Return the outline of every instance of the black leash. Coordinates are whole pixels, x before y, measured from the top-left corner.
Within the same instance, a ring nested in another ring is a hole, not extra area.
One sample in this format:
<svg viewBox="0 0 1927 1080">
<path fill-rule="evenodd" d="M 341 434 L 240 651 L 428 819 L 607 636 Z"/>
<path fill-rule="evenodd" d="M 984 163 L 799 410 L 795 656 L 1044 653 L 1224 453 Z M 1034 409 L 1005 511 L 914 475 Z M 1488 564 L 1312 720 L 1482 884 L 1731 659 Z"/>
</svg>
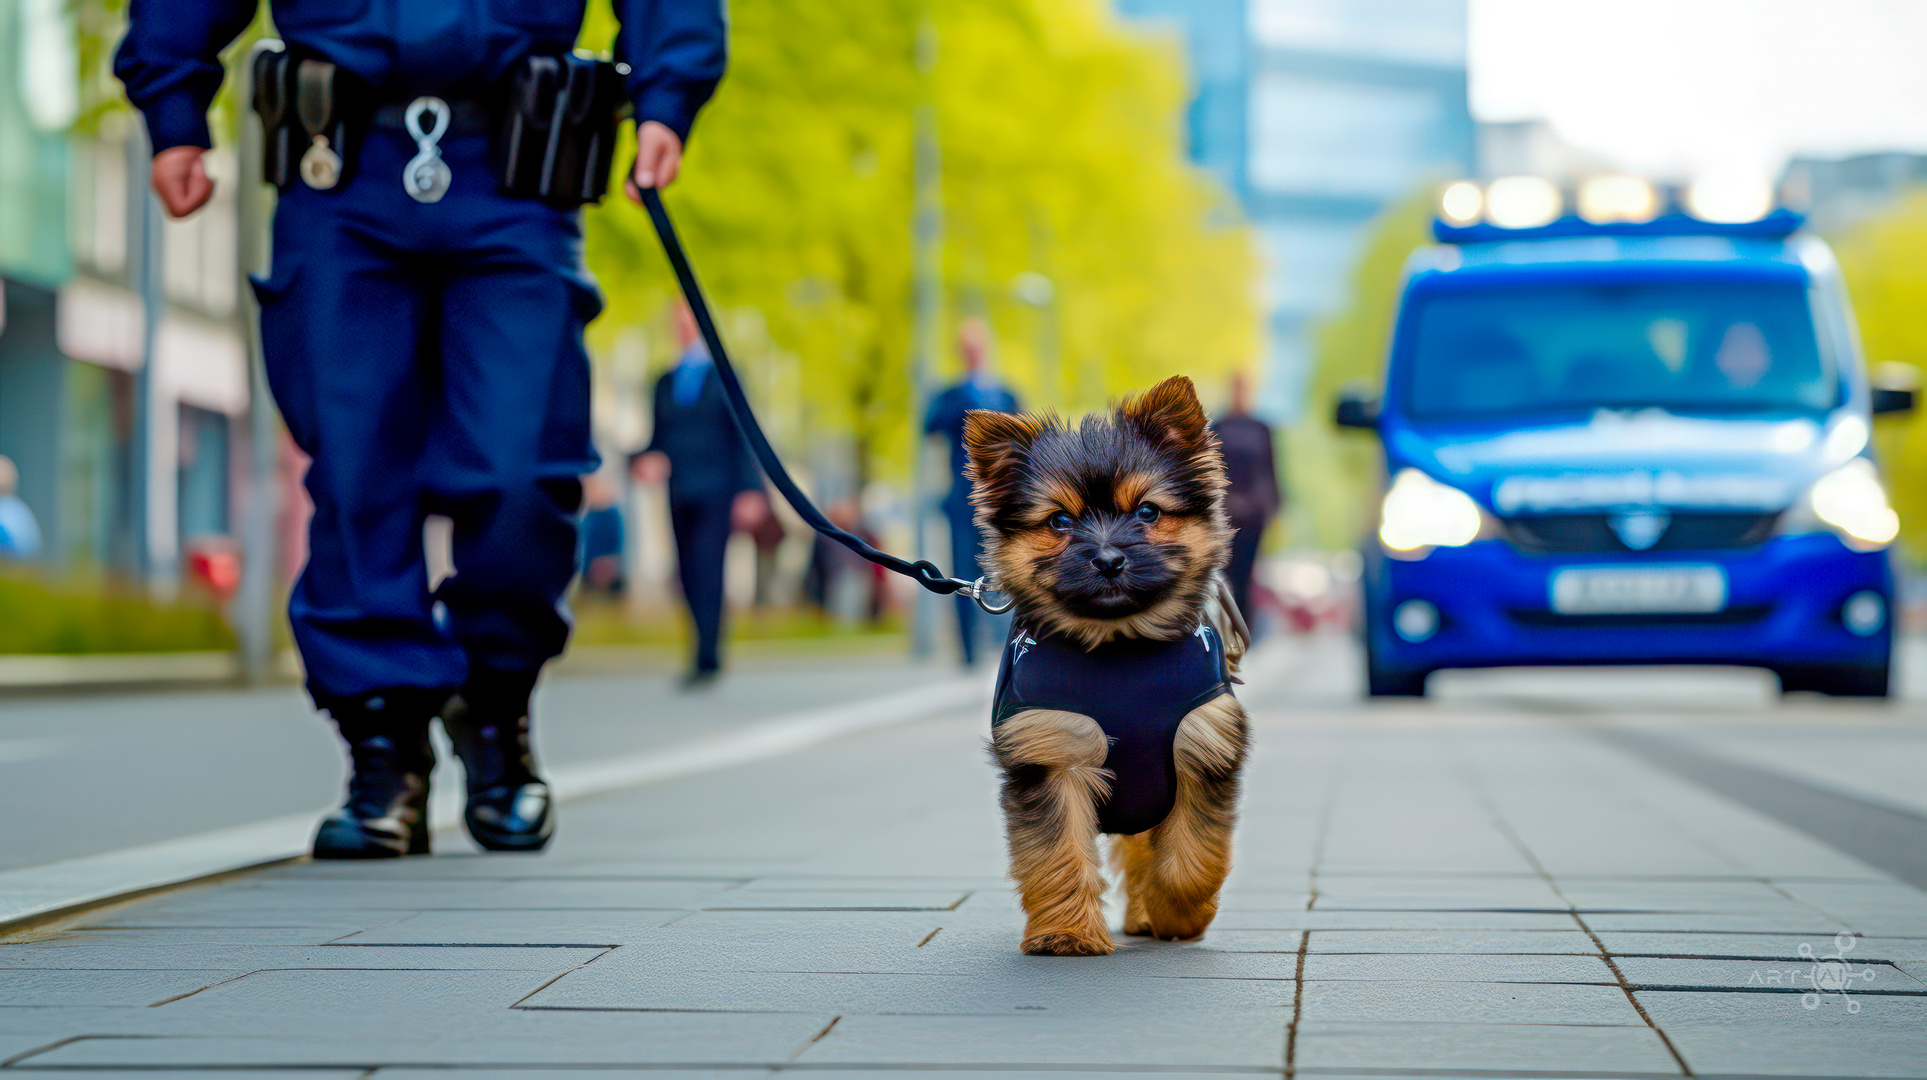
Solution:
<svg viewBox="0 0 1927 1080">
<path fill-rule="evenodd" d="M 994 589 L 982 576 L 973 582 L 945 576 L 937 565 L 927 560 L 912 562 L 882 551 L 828 520 L 789 475 L 754 415 L 734 367 L 728 357 L 706 301 L 678 235 L 656 188 L 638 190 L 711 356 L 725 391 L 725 396 L 738 427 L 756 455 L 765 473 L 799 516 L 817 532 L 837 542 L 871 562 L 913 579 L 930 592 L 946 595 L 962 592 L 994 615 L 1008 611 L 1015 602 L 1007 598 L 1000 606 L 987 600 Z"/>
</svg>

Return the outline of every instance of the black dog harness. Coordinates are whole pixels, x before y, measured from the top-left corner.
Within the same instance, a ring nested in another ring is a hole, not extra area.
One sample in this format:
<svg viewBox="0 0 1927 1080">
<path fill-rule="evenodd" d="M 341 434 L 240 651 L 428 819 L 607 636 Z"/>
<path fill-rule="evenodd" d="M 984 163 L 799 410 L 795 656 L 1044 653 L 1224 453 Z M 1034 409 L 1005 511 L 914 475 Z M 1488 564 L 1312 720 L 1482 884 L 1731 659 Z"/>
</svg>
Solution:
<svg viewBox="0 0 1927 1080">
<path fill-rule="evenodd" d="M 1133 638 L 1118 639 L 1089 651 L 1059 636 L 1038 636 L 1016 625 L 1002 659 L 993 706 L 992 729 L 1019 713 L 1038 708 L 1088 715 L 1098 723 L 1110 742 L 1104 767 L 1113 773 L 1111 797 L 1099 807 L 1099 826 L 1104 833 L 1131 835 L 1149 830 L 1163 821 L 1175 804 L 1177 781 L 1173 747 L 1175 735 L 1186 714 L 1231 690 L 1223 644 L 1212 627 L 1201 625 L 1191 634 L 1173 641 Z"/>
</svg>

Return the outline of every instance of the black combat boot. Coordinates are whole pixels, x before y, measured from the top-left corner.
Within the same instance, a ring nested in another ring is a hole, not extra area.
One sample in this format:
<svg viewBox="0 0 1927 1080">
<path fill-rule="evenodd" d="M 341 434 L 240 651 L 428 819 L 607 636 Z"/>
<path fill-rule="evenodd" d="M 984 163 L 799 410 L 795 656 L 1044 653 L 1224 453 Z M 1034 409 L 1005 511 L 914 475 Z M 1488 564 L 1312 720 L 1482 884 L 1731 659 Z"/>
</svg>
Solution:
<svg viewBox="0 0 1927 1080">
<path fill-rule="evenodd" d="M 444 725 L 466 772 L 467 796 L 464 821 L 474 842 L 491 851 L 530 852 L 542 850 L 552 836 L 554 820 L 550 787 L 536 774 L 530 740 L 529 701 L 538 672 L 504 672 L 475 667 L 468 682 L 443 712 Z"/>
<path fill-rule="evenodd" d="M 429 725 L 445 693 L 404 687 L 363 697 L 327 702 L 326 707 L 349 748 L 352 770 L 346 804 L 323 819 L 312 846 L 316 859 L 384 858 L 430 853 L 428 810 L 429 779 L 436 759 L 429 738 Z"/>
</svg>

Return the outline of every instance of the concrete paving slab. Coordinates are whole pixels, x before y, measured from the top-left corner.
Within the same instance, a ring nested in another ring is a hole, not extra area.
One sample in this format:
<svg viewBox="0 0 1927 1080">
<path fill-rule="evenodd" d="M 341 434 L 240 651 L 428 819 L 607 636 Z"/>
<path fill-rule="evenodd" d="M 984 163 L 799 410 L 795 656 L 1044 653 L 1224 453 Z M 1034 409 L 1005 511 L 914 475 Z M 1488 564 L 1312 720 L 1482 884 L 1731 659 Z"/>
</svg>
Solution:
<svg viewBox="0 0 1927 1080">
<path fill-rule="evenodd" d="M 162 1074 L 169 1080 L 292 1080 L 293 1075 L 287 1070 L 222 1069 L 218 1070 L 169 1070 Z M 60 1069 L 56 1075 L 66 1080 L 155 1080 L 156 1072 L 145 1069 L 84 1069 L 78 1070 Z M 303 1080 L 361 1080 L 369 1074 L 365 1070 L 356 1069 L 334 1070 L 313 1070 L 303 1069 L 297 1074 Z M 34 1070 L 23 1070 L 28 1074 Z"/>
<path fill-rule="evenodd" d="M 605 911 L 601 910 L 495 910 L 439 910 L 411 914 L 387 924 L 330 939 L 344 945 L 512 945 L 608 947 L 646 939 L 656 928 L 684 917 L 688 913 L 672 910 Z"/>
<path fill-rule="evenodd" d="M 735 891 L 717 896 L 702 904 L 703 910 L 724 911 L 951 911 L 960 906 L 971 894 L 967 891 L 945 889 L 897 890 L 831 890 L 751 892 Z"/>
<path fill-rule="evenodd" d="M 462 947 L 370 946 L 338 943 L 314 946 L 161 945 L 139 946 L 74 945 L 62 948 L 33 948 L 0 945 L 0 970 L 37 969 L 85 970 L 178 969 L 185 967 L 250 971 L 271 968 L 337 968 L 562 970 L 588 962 L 606 950 L 607 946 L 546 948 L 518 946 L 491 948 Z"/>
<path fill-rule="evenodd" d="M 1628 982 L 1643 988 L 1667 987 L 1752 990 L 1795 989 L 1804 992 L 1815 988 L 1816 979 L 1822 985 L 1835 980 L 1854 991 L 1878 991 L 1884 993 L 1913 993 L 1927 995 L 1927 984 L 1889 963 L 1870 962 L 1862 958 L 1852 958 L 1840 967 L 1799 958 L 1766 960 L 1751 959 L 1653 958 L 1621 957 L 1614 960 Z"/>
<path fill-rule="evenodd" d="M 1656 1033 L 1646 1026 L 1566 1026 L 1510 1024 L 1433 1023 L 1300 1025 L 1294 1056 L 1300 1074 L 1334 1073 L 1351 1077 L 1380 1070 L 1418 1076 L 1467 1075 L 1666 1077 L 1681 1076 L 1681 1069 Z"/>
<path fill-rule="evenodd" d="M 1270 913 L 1226 912 L 1213 923 L 1214 929 L 1257 930 L 1492 931 L 1568 930 L 1575 928 L 1575 920 L 1568 914 L 1549 912 L 1531 912 L 1472 910 L 1424 911 L 1418 910 L 1337 910 L 1315 909 L 1310 911 Z"/>
<path fill-rule="evenodd" d="M 279 969 L 254 971 L 165 1005 L 161 1009 L 171 1020 L 196 1015 L 217 1015 L 224 1018 L 248 1016 L 275 1022 L 285 1017 L 311 1018 L 316 1001 L 328 1001 L 327 1019 L 338 1028 L 351 1027 L 367 1018 L 386 1019 L 403 1012 L 433 1015 L 510 1008 L 557 977 L 552 970 L 334 969 Z"/>
<path fill-rule="evenodd" d="M 1617 985 L 1611 971 L 1600 956 L 1486 955 L 1415 954 L 1411 955 L 1336 955 L 1313 953 L 1306 956 L 1302 977 L 1308 981 L 1449 982 L 1591 983 Z"/>
<path fill-rule="evenodd" d="M 1290 1009 L 1294 985 L 1286 979 L 1121 976 L 1116 970 L 1064 958 L 1028 958 L 1002 972 L 959 974 L 719 971 L 669 972 L 654 970 L 618 975 L 593 967 L 570 973 L 532 996 L 519 1007 L 526 1009 L 672 1010 L 751 1012 L 792 1012 L 827 1009 L 841 1014 L 984 1015 L 1037 1012 L 1076 1017 L 1125 1016 L 1191 1016 L 1227 1010 Z"/>
<path fill-rule="evenodd" d="M 1455 983 L 1308 982 L 1304 985 L 1301 1024 L 1355 1023 L 1428 1024 L 1615 1025 L 1640 1026 L 1644 1023 L 1622 990 L 1615 986 L 1467 982 Z"/>
<path fill-rule="evenodd" d="M 1800 960 L 1802 944 L 1820 955 L 1834 951 L 1833 938 L 1795 935 L 1732 933 L 1687 934 L 1607 931 L 1598 936 L 1612 954 L 1634 956 L 1728 957 L 1787 960 Z M 1927 959 L 1927 938 L 1875 938 L 1861 937 L 1849 954 L 1858 962 L 1876 960 L 1890 962 Z"/>
<path fill-rule="evenodd" d="M 1087 1068 L 1095 1066 L 1283 1068 L 1283 1016 L 1267 1011 L 1221 1011 L 1148 1024 L 1143 1017 L 1085 1018 L 1067 1026 L 1048 1014 L 1012 1016 L 844 1016 L 830 1031 L 796 1057 L 799 1065 L 848 1064 L 912 1066 L 925 1065 L 977 1065 L 1019 1069 L 1044 1065 Z"/>
<path fill-rule="evenodd" d="M 1800 994 L 1639 992 L 1638 999 L 1697 1075 L 1927 1077 L 1927 999 L 1852 995 L 1859 1011 L 1850 1013 L 1839 996 L 1824 996 L 1813 1009 L 1804 1008 Z"/>
<path fill-rule="evenodd" d="M 162 969 L 102 970 L 13 969 L 0 980 L 0 1008 L 44 1008 L 52 1006 L 103 1006 L 144 1007 L 179 998 L 246 974 L 246 970 L 191 969 L 185 970 Z"/>
<path fill-rule="evenodd" d="M 1738 933 L 1796 936 L 1818 941 L 1831 940 L 1836 934 L 1854 929 L 1819 912 L 1791 909 L 1785 914 L 1761 914 L 1746 912 L 1606 912 L 1584 915 L 1585 924 L 1595 932 L 1632 931 L 1687 934 Z"/>
<path fill-rule="evenodd" d="M 350 1039 L 341 1034 L 255 1028 L 253 1033 L 204 1036 L 157 1035 L 139 1038 L 87 1037 L 33 1056 L 21 1066 L 46 1069 L 83 1067 L 216 1068 L 268 1067 L 297 1068 L 477 1067 L 533 1070 L 568 1066 L 681 1065 L 776 1066 L 788 1062 L 832 1021 L 832 1016 L 697 1014 L 572 1014 L 511 1011 L 494 1022 L 492 1031 L 463 1030 L 450 1034 L 416 1023 L 358 1032 Z"/>
<path fill-rule="evenodd" d="M 383 1067 L 374 1074 L 380 1080 L 555 1080 L 556 1072 L 552 1070 L 434 1068 L 428 1069 Z M 716 1070 L 660 1068 L 646 1069 L 597 1068 L 592 1075 L 599 1080 L 758 1080 L 776 1075 L 775 1069 L 720 1069 Z"/>
<path fill-rule="evenodd" d="M 1308 951 L 1315 954 L 1397 954 L 1426 953 L 1492 955 L 1524 954 L 1529 955 L 1597 955 L 1598 949 L 1587 935 L 1576 930 L 1509 931 L 1424 930 L 1319 930 L 1312 933 Z"/>
<path fill-rule="evenodd" d="M 783 1074 L 796 1078 L 808 1077 L 812 1080 L 930 1080 L 931 1069 L 898 1069 L 880 1068 L 844 1069 L 812 1067 L 784 1069 Z M 1067 1070 L 990 1069 L 986 1070 L 947 1068 L 940 1073 L 945 1080 L 1067 1080 Z M 1186 1071 L 1160 1067 L 1153 1074 L 1161 1080 L 1224 1080 L 1229 1076 L 1251 1076 L 1282 1075 L 1282 1069 L 1231 1067 L 1209 1071 Z M 1077 1080 L 1141 1080 L 1146 1074 L 1142 1071 L 1106 1071 L 1101 1068 L 1079 1067 L 1071 1075 Z"/>
</svg>

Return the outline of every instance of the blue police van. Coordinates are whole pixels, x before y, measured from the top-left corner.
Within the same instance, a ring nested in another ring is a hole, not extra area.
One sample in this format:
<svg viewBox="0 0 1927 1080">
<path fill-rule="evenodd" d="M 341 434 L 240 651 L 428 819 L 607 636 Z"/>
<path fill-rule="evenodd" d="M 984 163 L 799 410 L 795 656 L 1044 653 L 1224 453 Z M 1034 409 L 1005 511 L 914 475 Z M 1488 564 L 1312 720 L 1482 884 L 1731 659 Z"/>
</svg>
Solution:
<svg viewBox="0 0 1927 1080">
<path fill-rule="evenodd" d="M 1777 209 L 1749 221 L 1708 221 L 1674 209 L 1639 221 L 1594 222 L 1570 213 L 1527 228 L 1441 218 L 1432 229 L 1437 242 L 1409 259 L 1381 397 L 1347 394 L 1337 403 L 1337 423 L 1376 431 L 1386 464 L 1376 532 L 1365 544 L 1363 632 L 1371 696 L 1423 695 L 1428 674 L 1439 669 L 1531 665 L 1660 664 L 1745 665 L 1773 670 L 1784 689 L 1883 697 L 1889 688 L 1894 582 L 1887 551 L 1899 528 L 1868 446 L 1874 414 L 1913 408 L 1912 390 L 1872 386 L 1833 254 L 1792 212 Z"/>
</svg>

